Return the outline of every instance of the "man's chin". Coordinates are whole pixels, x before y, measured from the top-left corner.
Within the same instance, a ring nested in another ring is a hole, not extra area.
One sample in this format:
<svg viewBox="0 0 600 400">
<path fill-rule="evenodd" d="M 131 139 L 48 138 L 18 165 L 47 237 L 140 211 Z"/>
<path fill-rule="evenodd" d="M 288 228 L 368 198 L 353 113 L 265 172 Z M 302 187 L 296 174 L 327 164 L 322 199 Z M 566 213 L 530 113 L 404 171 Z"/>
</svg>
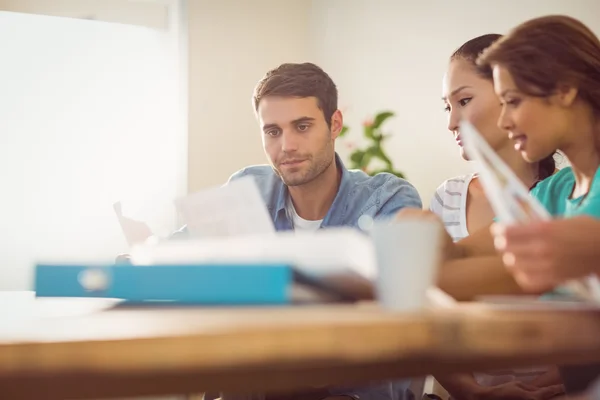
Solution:
<svg viewBox="0 0 600 400">
<path fill-rule="evenodd" d="M 290 187 L 300 186 L 305 184 L 309 182 L 305 179 L 288 179 L 282 178 L 283 183 L 287 186 Z"/>
<path fill-rule="evenodd" d="M 312 179 L 308 179 L 305 175 L 297 173 L 293 174 L 279 174 L 280 177 L 285 185 L 288 186 L 292 187 L 296 186 L 300 186 L 309 182 Z"/>
</svg>

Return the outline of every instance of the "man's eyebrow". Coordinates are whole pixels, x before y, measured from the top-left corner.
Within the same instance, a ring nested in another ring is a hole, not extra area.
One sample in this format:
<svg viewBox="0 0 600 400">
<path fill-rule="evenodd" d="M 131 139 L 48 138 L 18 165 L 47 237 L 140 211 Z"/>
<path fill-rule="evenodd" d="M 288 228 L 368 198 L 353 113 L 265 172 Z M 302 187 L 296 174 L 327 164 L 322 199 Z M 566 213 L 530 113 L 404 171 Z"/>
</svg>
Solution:
<svg viewBox="0 0 600 400">
<path fill-rule="evenodd" d="M 291 121 L 291 123 L 295 125 L 301 123 L 310 122 L 315 121 L 315 117 L 303 116 L 298 118 Z M 279 128 L 279 125 L 275 123 L 269 123 L 271 124 L 266 124 L 262 126 L 263 131 L 267 131 L 267 130 L 275 128 Z"/>
<path fill-rule="evenodd" d="M 275 128 L 276 128 L 280 127 L 276 124 L 272 123 L 273 124 L 267 124 L 263 125 L 262 130 L 265 131 Z"/>
<path fill-rule="evenodd" d="M 459 92 L 465 89 L 470 88 L 470 86 L 466 85 L 462 86 L 461 86 L 455 89 L 446 97 L 445 96 L 443 97 L 442 98 L 443 101 L 447 101 L 448 98 L 453 96 Z"/>
<path fill-rule="evenodd" d="M 311 122 L 315 120 L 315 118 L 306 116 L 305 116 L 298 118 L 292 121 L 293 124 L 296 124 L 304 122 Z"/>
</svg>

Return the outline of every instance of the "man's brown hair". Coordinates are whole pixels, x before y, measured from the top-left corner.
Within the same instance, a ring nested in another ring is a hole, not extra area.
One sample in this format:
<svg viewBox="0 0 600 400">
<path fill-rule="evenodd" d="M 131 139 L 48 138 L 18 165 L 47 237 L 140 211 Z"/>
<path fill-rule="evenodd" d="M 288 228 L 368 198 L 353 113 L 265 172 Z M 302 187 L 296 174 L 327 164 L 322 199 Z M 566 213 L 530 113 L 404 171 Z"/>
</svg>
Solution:
<svg viewBox="0 0 600 400">
<path fill-rule="evenodd" d="M 256 112 L 261 99 L 270 96 L 293 97 L 299 98 L 314 97 L 318 100 L 318 106 L 323 112 L 326 122 L 330 127 L 332 117 L 337 108 L 338 95 L 336 86 L 332 79 L 321 68 L 314 64 L 310 63 L 285 63 L 276 68 L 269 71 L 266 74 L 258 83 L 254 90 L 253 101 Z"/>
<path fill-rule="evenodd" d="M 528 95 L 542 97 L 547 97 L 555 93 L 560 84 L 572 85 L 578 89 L 578 96 L 591 105 L 596 113 L 600 116 L 600 39 L 586 26 L 575 18 L 559 15 L 553 15 L 530 20 L 516 27 L 507 35 L 497 41 L 482 53 L 477 62 L 480 66 L 498 64 L 507 69 L 519 90 Z"/>
</svg>

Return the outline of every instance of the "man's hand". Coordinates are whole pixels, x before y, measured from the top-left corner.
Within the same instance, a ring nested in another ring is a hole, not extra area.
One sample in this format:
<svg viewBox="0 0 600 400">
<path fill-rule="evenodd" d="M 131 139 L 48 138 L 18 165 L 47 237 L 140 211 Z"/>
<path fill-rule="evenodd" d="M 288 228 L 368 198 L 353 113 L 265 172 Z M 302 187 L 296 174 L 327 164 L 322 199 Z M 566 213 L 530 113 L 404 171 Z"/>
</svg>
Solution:
<svg viewBox="0 0 600 400">
<path fill-rule="evenodd" d="M 504 384 L 483 388 L 481 394 L 477 397 L 478 399 L 501 400 L 546 400 L 565 394 L 564 385 L 555 385 L 542 388 L 537 388 L 521 382 L 510 382 Z"/>
<path fill-rule="evenodd" d="M 585 216 L 566 219 L 558 219 L 550 221 L 533 222 L 525 225 L 504 226 L 499 224 L 492 225 L 491 231 L 494 236 L 494 243 L 497 250 L 502 253 L 504 264 L 514 276 L 519 285 L 528 291 L 542 291 L 550 289 L 570 279 L 584 277 L 592 273 L 600 273 L 600 245 L 598 241 L 600 234 L 600 220 Z"/>
</svg>

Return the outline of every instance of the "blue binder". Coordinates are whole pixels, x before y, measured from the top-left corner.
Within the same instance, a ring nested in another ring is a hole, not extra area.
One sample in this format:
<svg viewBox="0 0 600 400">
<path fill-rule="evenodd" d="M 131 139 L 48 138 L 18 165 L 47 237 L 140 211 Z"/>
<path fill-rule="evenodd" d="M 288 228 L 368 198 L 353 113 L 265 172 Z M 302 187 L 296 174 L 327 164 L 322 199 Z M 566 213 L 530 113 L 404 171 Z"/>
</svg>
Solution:
<svg viewBox="0 0 600 400">
<path fill-rule="evenodd" d="M 68 265 L 38 264 L 35 269 L 35 289 L 37 297 L 98 297 L 122 299 L 130 303 L 169 302 L 180 304 L 225 305 L 268 305 L 287 304 L 291 302 L 291 289 L 293 278 L 292 268 L 286 264 L 264 265 L 163 265 L 141 266 L 126 264 L 100 265 Z"/>
</svg>

